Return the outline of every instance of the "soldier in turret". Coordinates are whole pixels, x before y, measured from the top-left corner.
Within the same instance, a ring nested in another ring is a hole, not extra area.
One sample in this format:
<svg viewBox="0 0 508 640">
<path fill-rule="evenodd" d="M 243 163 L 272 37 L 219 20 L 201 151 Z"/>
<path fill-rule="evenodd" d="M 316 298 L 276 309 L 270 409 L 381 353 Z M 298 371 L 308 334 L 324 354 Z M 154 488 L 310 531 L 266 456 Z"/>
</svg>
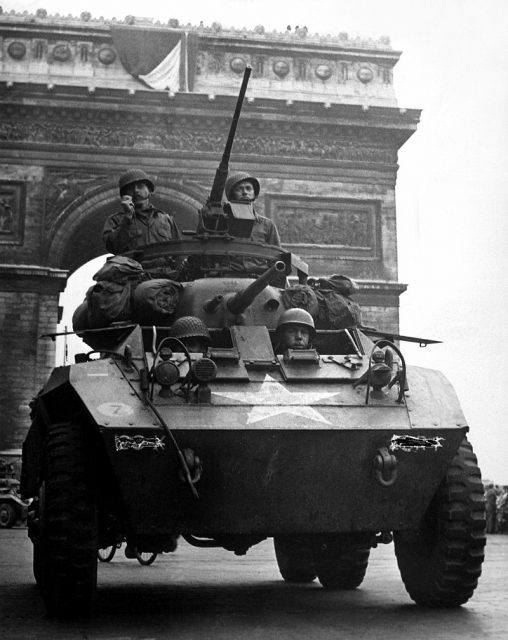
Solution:
<svg viewBox="0 0 508 640">
<path fill-rule="evenodd" d="M 260 192 L 260 185 L 257 179 L 246 172 L 235 172 L 228 176 L 225 186 L 225 194 L 227 199 L 231 201 L 246 201 L 254 203 Z M 273 221 L 268 218 L 258 215 L 254 207 L 254 214 L 255 218 L 250 239 L 254 242 L 258 242 L 276 246 L 280 246 L 280 239 L 278 231 Z"/>
<path fill-rule="evenodd" d="M 150 197 L 155 189 L 154 183 L 142 169 L 130 169 L 119 178 L 119 187 L 122 210 L 110 216 L 105 223 L 103 231 L 103 241 L 108 251 L 114 254 L 118 254 L 159 242 L 179 239 L 181 235 L 173 216 L 157 209 L 150 202 Z"/>
<path fill-rule="evenodd" d="M 230 174 L 225 182 L 224 193 L 228 201 L 254 203 L 260 192 L 260 185 L 258 180 L 247 172 L 239 171 Z M 272 220 L 257 213 L 253 204 L 254 221 L 249 239 L 253 242 L 281 247 L 279 234 L 275 224 Z M 231 270 L 235 272 L 243 272 L 247 275 L 256 275 L 266 270 L 266 261 L 253 258 L 241 259 L 231 260 Z M 201 211 L 197 230 L 198 234 L 210 228 L 210 224 L 207 224 L 207 217 L 211 215 L 209 209 L 206 205 Z"/>
</svg>

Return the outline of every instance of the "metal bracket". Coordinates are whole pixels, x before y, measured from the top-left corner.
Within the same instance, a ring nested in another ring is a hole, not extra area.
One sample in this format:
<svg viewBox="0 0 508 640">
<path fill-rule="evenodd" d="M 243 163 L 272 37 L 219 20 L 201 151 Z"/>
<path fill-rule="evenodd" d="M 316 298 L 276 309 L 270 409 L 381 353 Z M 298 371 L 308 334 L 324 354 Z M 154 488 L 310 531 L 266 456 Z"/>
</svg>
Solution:
<svg viewBox="0 0 508 640">
<path fill-rule="evenodd" d="M 373 461 L 374 475 L 381 485 L 388 487 L 393 485 L 397 478 L 397 466 L 398 462 L 396 457 L 392 454 L 389 451 L 386 447 L 381 447 L 378 452 Z"/>
</svg>

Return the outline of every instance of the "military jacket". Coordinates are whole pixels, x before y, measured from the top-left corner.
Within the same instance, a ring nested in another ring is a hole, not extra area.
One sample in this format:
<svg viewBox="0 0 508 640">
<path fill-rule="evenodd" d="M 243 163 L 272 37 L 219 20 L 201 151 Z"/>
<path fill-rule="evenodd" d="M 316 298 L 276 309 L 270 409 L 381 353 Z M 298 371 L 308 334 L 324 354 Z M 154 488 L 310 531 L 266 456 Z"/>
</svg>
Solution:
<svg viewBox="0 0 508 640">
<path fill-rule="evenodd" d="M 255 218 L 251 234 L 249 239 L 254 242 L 269 245 L 280 246 L 280 239 L 278 231 L 273 221 L 268 218 L 259 215 L 255 213 Z M 231 270 L 248 272 L 254 274 L 263 273 L 269 265 L 265 260 L 253 258 L 243 258 L 241 259 L 231 259 Z"/>
<path fill-rule="evenodd" d="M 108 251 L 114 254 L 118 254 L 159 242 L 180 239 L 181 234 L 172 216 L 151 206 L 142 212 L 136 211 L 133 219 L 129 224 L 124 223 L 126 214 L 122 212 L 116 213 L 109 217 L 104 226 L 103 233 L 103 241 Z"/>
<path fill-rule="evenodd" d="M 249 240 L 256 243 L 265 244 L 276 246 L 281 246 L 279 234 L 276 226 L 274 222 L 268 218 L 261 216 L 254 211 L 255 218 Z M 246 275 L 256 275 L 264 272 L 268 266 L 266 260 L 253 258 L 229 258 L 227 267 L 233 272 L 242 272 Z M 206 214 L 206 207 L 201 211 L 196 232 L 201 233 L 204 229 L 202 216 Z"/>
</svg>

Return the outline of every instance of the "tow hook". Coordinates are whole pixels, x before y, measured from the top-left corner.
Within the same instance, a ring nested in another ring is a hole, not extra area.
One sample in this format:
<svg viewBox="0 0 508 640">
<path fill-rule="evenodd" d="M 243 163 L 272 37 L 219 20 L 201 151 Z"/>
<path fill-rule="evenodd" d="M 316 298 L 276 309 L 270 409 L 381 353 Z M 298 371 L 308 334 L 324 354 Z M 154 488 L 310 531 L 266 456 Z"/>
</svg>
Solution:
<svg viewBox="0 0 508 640">
<path fill-rule="evenodd" d="M 373 464 L 375 477 L 382 485 L 387 487 L 393 485 L 397 478 L 397 466 L 398 462 L 396 457 L 388 451 L 387 447 L 381 447 L 374 459 Z"/>
<path fill-rule="evenodd" d="M 200 480 L 202 473 L 203 467 L 201 459 L 197 456 L 193 450 L 189 448 L 185 448 L 182 452 L 189 471 L 190 476 L 190 480 L 192 484 L 196 484 Z M 182 482 L 187 482 L 185 475 L 182 468 L 179 473 Z"/>
</svg>

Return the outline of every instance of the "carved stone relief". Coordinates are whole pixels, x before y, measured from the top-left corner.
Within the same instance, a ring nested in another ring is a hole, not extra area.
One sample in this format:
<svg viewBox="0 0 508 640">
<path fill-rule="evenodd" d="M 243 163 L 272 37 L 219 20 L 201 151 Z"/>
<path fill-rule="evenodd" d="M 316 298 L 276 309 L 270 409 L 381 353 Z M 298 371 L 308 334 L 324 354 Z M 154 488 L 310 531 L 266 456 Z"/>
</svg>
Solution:
<svg viewBox="0 0 508 640">
<path fill-rule="evenodd" d="M 22 244 L 25 212 L 25 183 L 20 181 L 0 181 L 0 244 Z"/>
<path fill-rule="evenodd" d="M 51 59 L 59 62 L 66 62 L 70 60 L 72 54 L 70 47 L 66 44 L 57 44 L 53 49 L 51 55 Z"/>
<path fill-rule="evenodd" d="M 3 114 L 0 109 L 0 141 L 80 145 L 96 148 L 114 147 L 196 152 L 216 152 L 224 146 L 228 123 L 215 122 L 213 127 L 208 126 L 199 118 L 186 118 L 171 121 L 162 117 L 149 119 L 144 125 L 139 122 L 140 118 L 131 119 L 128 114 L 102 114 L 97 118 L 95 114 L 61 110 L 57 113 L 43 110 L 21 112 L 23 117 L 16 117 L 13 111 L 6 108 Z M 265 123 L 261 121 L 256 123 L 254 132 L 250 129 L 235 141 L 235 152 L 243 154 L 360 162 L 396 163 L 397 153 L 393 146 L 393 138 L 387 133 L 377 131 L 374 141 L 371 133 L 333 126 L 314 126 L 282 128 L 280 123 Z M 90 120 L 89 115 L 99 121 Z"/>
<path fill-rule="evenodd" d="M 209 73 L 217 75 L 221 73 L 225 72 L 225 57 L 224 53 L 219 52 L 217 53 L 212 53 L 207 56 L 207 69 Z"/>
<path fill-rule="evenodd" d="M 253 72 L 253 78 L 262 78 L 264 75 L 265 64 L 266 60 L 266 56 L 257 55 L 259 56 L 253 56 L 252 62 Z"/>
<path fill-rule="evenodd" d="M 26 51 L 26 47 L 24 43 L 17 41 L 13 41 L 7 46 L 7 51 L 10 57 L 16 60 L 21 60 L 25 57 Z"/>
<path fill-rule="evenodd" d="M 92 188 L 103 185 L 108 179 L 107 173 L 100 175 L 82 172 L 71 172 L 53 171 L 49 170 L 45 182 L 45 226 L 47 230 L 50 229 L 58 215 L 72 202 L 82 196 Z"/>
<path fill-rule="evenodd" d="M 266 198 L 267 214 L 275 221 L 284 245 L 296 246 L 305 255 L 305 246 L 316 253 L 316 246 L 321 247 L 323 255 L 340 250 L 346 250 L 348 257 L 377 258 L 378 237 L 378 203 L 374 201 L 362 201 L 358 202 L 332 198 L 288 198 L 278 195 L 268 194 Z"/>
<path fill-rule="evenodd" d="M 304 58 L 297 58 L 295 61 L 295 74 L 296 80 L 307 80 L 307 60 Z"/>
</svg>

